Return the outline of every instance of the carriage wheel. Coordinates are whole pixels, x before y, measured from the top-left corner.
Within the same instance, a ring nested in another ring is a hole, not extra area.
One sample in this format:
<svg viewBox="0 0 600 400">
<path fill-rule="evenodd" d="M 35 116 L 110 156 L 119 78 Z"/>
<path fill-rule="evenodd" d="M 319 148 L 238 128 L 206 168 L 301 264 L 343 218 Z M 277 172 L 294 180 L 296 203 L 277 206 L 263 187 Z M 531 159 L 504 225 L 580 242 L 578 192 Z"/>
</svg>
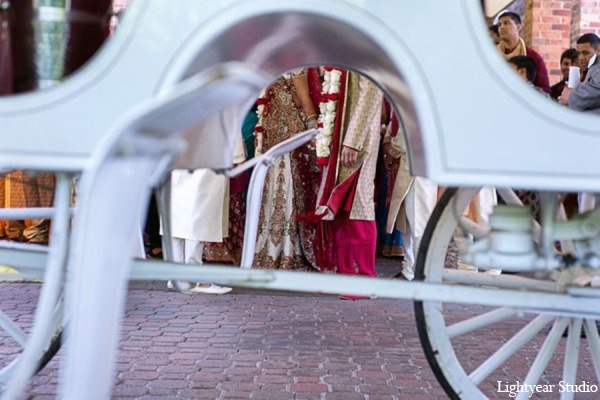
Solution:
<svg viewBox="0 0 600 400">
<path fill-rule="evenodd" d="M 504 384 L 534 384 L 547 385 L 548 390 L 552 389 L 555 397 L 561 388 L 559 382 L 579 384 L 583 381 L 600 386 L 600 340 L 595 320 L 569 315 L 531 313 L 509 308 L 496 308 L 423 301 L 414 303 L 418 331 L 426 357 L 439 382 L 449 396 L 455 399 L 482 399 L 509 394 L 498 392 L 510 389 Z M 441 198 L 432 215 L 421 243 L 415 278 L 431 282 L 459 285 L 472 285 L 473 280 L 459 277 L 488 273 L 458 271 L 447 253 L 461 235 L 456 210 L 464 210 L 478 191 L 471 189 L 448 189 Z M 519 288 L 520 280 L 526 281 L 532 296 L 536 296 L 536 288 L 551 288 L 553 283 L 547 278 L 525 277 L 521 274 L 510 276 L 512 287 L 500 282 L 497 287 Z M 485 284 L 491 291 L 496 290 L 492 284 Z M 598 301 L 583 297 L 581 301 Z M 485 334 L 486 340 L 481 340 L 480 334 Z M 578 366 L 585 366 L 578 371 Z"/>
<path fill-rule="evenodd" d="M 22 352 L 26 345 L 28 336 L 27 332 L 31 327 L 33 321 L 30 310 L 25 310 L 22 316 L 17 308 L 12 308 L 8 301 L 7 304 L 0 307 L 0 347 L 6 350 L 0 353 L 0 394 L 4 391 L 12 376 L 17 366 Z M 51 328 L 48 333 L 44 350 L 39 354 L 36 373 L 42 370 L 60 349 L 62 342 L 64 304 L 61 297 L 53 313 L 52 317 Z M 32 299 L 27 305 L 35 303 L 37 299 Z M 14 285 L 22 285 L 19 283 L 14 283 Z M 18 292 L 22 295 L 22 290 Z"/>
</svg>

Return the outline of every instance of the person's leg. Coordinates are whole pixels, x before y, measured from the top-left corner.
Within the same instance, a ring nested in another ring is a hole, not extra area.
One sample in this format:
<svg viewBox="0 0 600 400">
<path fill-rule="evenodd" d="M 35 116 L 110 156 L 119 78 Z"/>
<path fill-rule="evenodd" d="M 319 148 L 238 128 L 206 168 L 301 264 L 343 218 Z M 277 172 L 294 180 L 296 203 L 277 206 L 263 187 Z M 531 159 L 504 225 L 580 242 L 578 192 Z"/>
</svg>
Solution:
<svg viewBox="0 0 600 400">
<path fill-rule="evenodd" d="M 375 268 L 377 237 L 377 227 L 375 221 L 358 220 L 354 221 L 349 220 L 348 227 L 348 233 L 352 235 L 351 244 L 352 244 L 351 251 L 358 269 L 358 274 L 367 276 L 376 277 L 377 275 Z"/>
<path fill-rule="evenodd" d="M 338 273 L 344 274 L 357 275 L 377 276 L 375 269 L 375 262 L 377 243 L 377 226 L 375 221 L 355 220 L 349 219 L 346 213 L 340 212 L 336 217 L 334 224 L 334 230 L 336 247 L 336 251 L 338 259 Z"/>
<path fill-rule="evenodd" d="M 30 243 L 43 244 L 47 244 L 49 240 L 50 226 L 50 221 L 42 219 L 35 219 L 26 221 L 25 226 L 26 226 L 22 233 L 23 238 Z"/>
<path fill-rule="evenodd" d="M 421 241 L 426 227 L 437 201 L 437 186 L 426 178 L 416 177 L 415 178 L 405 200 L 405 210 L 408 222 L 408 231 L 405 238 L 406 250 L 402 272 L 406 279 L 410 280 L 414 279 L 414 269 Z"/>
<path fill-rule="evenodd" d="M 22 238 L 23 232 L 25 228 L 25 224 L 19 220 L 6 220 L 5 232 L 8 239 L 16 241 L 20 241 Z"/>
<path fill-rule="evenodd" d="M 189 264 L 203 264 L 202 258 L 204 250 L 204 242 L 200 241 L 185 239 L 184 244 L 184 263 Z"/>
<path fill-rule="evenodd" d="M 404 258 L 402 264 L 402 274 L 406 279 L 410 280 L 414 280 L 414 267 L 416 260 L 416 253 L 415 238 L 409 222 L 407 225 L 407 229 L 406 234 L 402 237 L 404 238 L 405 250 Z M 408 209 L 408 201 L 406 206 Z"/>
<path fill-rule="evenodd" d="M 338 273 L 350 275 L 364 275 L 373 277 L 377 276 L 375 269 L 375 261 L 377 241 L 377 227 L 375 221 L 350 220 L 346 215 L 338 215 L 339 219 L 336 224 L 335 235 L 336 250 L 338 261 Z M 346 300 L 357 300 L 370 298 L 369 296 L 349 294 L 341 294 L 340 298 Z"/>
<path fill-rule="evenodd" d="M 205 242 L 193 240 L 185 240 L 185 264 L 194 264 L 199 265 L 203 264 L 203 257 Z M 192 293 L 217 294 L 224 294 L 230 292 L 232 289 L 228 287 L 221 286 L 209 283 L 198 283 L 188 291 Z"/>
<path fill-rule="evenodd" d="M 185 247 L 186 243 L 186 239 L 176 238 L 172 238 L 172 244 L 173 262 L 179 263 L 183 263 L 186 259 Z M 169 280 L 166 286 L 170 289 L 176 289 L 182 292 L 187 292 L 194 286 L 193 283 L 185 281 L 176 281 L 174 282 Z"/>
<path fill-rule="evenodd" d="M 355 275 L 358 273 L 353 255 L 349 250 L 352 245 L 350 243 L 351 237 L 348 233 L 347 224 L 349 221 L 346 215 L 340 213 L 333 222 L 332 224 L 336 246 L 335 250 L 337 255 L 338 269 L 337 273 L 348 275 Z"/>
<path fill-rule="evenodd" d="M 29 183 L 32 185 L 31 190 L 32 191 L 28 206 L 37 207 L 52 207 L 55 185 L 55 178 L 53 174 L 45 173 L 37 173 L 34 177 L 30 177 Z M 23 233 L 23 238 L 30 243 L 47 244 L 49 240 L 50 230 L 50 220 L 45 220 L 37 219 L 26 222 L 26 227 Z"/>
<path fill-rule="evenodd" d="M 153 193 L 150 198 L 144 229 L 147 239 L 147 255 L 152 258 L 162 259 L 162 245 L 160 233 L 160 225 L 159 214 L 155 194 Z"/>
</svg>

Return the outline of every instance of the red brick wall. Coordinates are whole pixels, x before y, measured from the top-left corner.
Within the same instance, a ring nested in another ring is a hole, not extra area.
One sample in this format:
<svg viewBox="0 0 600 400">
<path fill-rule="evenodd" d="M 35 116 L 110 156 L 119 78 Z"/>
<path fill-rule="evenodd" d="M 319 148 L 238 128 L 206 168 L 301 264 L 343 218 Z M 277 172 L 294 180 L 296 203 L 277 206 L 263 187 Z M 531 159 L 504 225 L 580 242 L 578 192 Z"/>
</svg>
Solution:
<svg viewBox="0 0 600 400">
<path fill-rule="evenodd" d="M 568 48 L 575 47 L 576 40 L 584 33 L 593 32 L 600 35 L 600 0 L 516 0 L 508 9 L 521 15 L 524 22 L 522 36 L 527 44 L 541 54 L 545 61 L 549 71 L 551 84 L 561 79 L 559 66 L 561 53 Z"/>
<path fill-rule="evenodd" d="M 600 35 L 600 0 L 579 0 L 581 4 L 580 5 L 580 22 L 579 20 L 580 34 L 592 32 Z"/>
<path fill-rule="evenodd" d="M 560 56 L 563 51 L 570 47 L 571 39 L 572 13 L 574 0 L 553 1 L 547 0 L 526 0 L 526 6 L 525 19 L 523 36 L 527 44 L 538 52 L 544 59 L 548 68 L 551 83 L 554 83 L 561 79 L 560 66 Z"/>
</svg>

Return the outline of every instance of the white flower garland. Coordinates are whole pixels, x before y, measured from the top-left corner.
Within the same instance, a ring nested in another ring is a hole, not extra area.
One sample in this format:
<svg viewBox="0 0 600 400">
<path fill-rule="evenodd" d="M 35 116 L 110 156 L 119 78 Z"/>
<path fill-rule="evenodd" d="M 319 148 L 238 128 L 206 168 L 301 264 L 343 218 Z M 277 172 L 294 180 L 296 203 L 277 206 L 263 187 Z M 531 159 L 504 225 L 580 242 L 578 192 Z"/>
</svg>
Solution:
<svg viewBox="0 0 600 400">
<path fill-rule="evenodd" d="M 328 158 L 331 152 L 331 146 L 336 117 L 338 100 L 333 100 L 327 98 L 319 104 L 319 133 L 316 138 L 316 152 L 318 158 Z M 322 95 L 338 95 L 340 90 L 340 79 L 343 72 L 337 68 L 330 70 L 325 70 L 322 88 Z"/>
</svg>

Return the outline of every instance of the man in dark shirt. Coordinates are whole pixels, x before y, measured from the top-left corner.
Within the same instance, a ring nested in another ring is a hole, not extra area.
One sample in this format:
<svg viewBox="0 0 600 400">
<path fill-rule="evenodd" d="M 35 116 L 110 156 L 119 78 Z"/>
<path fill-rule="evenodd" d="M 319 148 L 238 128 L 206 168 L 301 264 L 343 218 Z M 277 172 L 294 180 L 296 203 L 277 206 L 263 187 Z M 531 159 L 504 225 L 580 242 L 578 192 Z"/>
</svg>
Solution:
<svg viewBox="0 0 600 400">
<path fill-rule="evenodd" d="M 600 38 L 596 34 L 592 33 L 587 33 L 579 37 L 576 44 L 577 49 L 579 53 L 579 64 L 581 72 L 581 80 L 584 81 L 591 61 L 594 56 L 600 52 Z"/>
<path fill-rule="evenodd" d="M 569 75 L 569 71 L 571 66 L 579 66 L 578 60 L 579 58 L 579 52 L 575 48 L 571 48 L 564 51 L 561 56 L 560 62 L 560 66 L 562 74 L 562 79 L 557 83 L 551 87 L 551 97 L 556 100 L 560 97 L 567 83 Z"/>
<path fill-rule="evenodd" d="M 544 92 L 550 93 L 550 87 L 548 74 L 546 65 L 542 57 L 534 50 L 526 46 L 524 41 L 519 34 L 522 27 L 521 17 L 517 14 L 512 12 L 506 12 L 501 14 L 498 20 L 499 34 L 501 40 L 497 47 L 500 52 L 506 60 L 510 60 L 513 56 L 528 56 L 532 58 L 536 65 L 536 76 L 534 86 L 541 88 Z"/>
</svg>

